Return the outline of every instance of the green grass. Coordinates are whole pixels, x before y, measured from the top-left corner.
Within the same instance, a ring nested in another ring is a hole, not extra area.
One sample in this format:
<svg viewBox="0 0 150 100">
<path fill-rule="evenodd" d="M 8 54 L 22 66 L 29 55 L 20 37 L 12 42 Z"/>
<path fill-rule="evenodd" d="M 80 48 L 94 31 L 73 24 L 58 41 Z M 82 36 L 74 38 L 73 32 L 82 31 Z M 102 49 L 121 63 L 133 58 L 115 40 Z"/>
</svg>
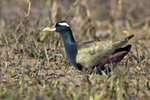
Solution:
<svg viewBox="0 0 150 100">
<path fill-rule="evenodd" d="M 83 99 L 96 100 L 126 100 L 124 99 L 146 100 L 150 99 L 150 41 L 149 22 L 146 9 L 150 6 L 142 6 L 148 3 L 148 1 L 144 0 L 139 7 L 139 1 L 136 6 L 130 0 L 122 1 L 124 3 L 115 3 L 115 6 L 112 2 L 96 1 L 89 0 L 88 2 L 79 0 L 64 3 L 64 2 L 57 0 L 33 0 L 31 2 L 16 0 L 11 1 L 7 0 L 0 1 L 0 47 L 0 99 L 9 100 L 21 100 L 25 99 L 30 100 L 47 100 L 54 99 L 58 100 L 60 99 L 79 100 Z M 120 39 L 130 34 L 135 34 L 135 37 L 130 42 L 133 46 L 132 50 L 127 57 L 124 58 L 122 62 L 119 63 L 114 71 L 109 75 L 97 75 L 94 73 L 88 76 L 88 80 L 82 73 L 71 66 L 65 56 L 62 41 L 58 33 L 50 33 L 43 41 L 39 41 L 39 34 L 43 28 L 49 25 L 53 25 L 58 20 L 66 20 L 70 22 L 76 39 L 77 41 L 94 39 L 95 40 L 106 40 L 111 39 L 115 40 Z M 112 12 L 117 9 L 119 11 Z M 129 8 L 131 5 L 133 9 Z M 134 13 L 137 17 L 135 19 Z M 96 6 L 92 6 L 93 3 Z M 124 20 L 124 16 L 126 16 Z"/>
</svg>

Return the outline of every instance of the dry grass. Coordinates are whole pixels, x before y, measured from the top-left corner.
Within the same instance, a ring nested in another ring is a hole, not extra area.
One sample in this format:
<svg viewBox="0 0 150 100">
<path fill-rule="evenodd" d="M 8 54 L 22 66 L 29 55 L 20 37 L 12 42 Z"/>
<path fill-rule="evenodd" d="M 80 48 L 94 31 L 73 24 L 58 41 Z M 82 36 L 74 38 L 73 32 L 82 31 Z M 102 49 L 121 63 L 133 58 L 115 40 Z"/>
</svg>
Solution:
<svg viewBox="0 0 150 100">
<path fill-rule="evenodd" d="M 25 1 L 19 0 L 1 0 L 0 3 L 0 74 L 0 98 L 10 100 L 10 99 L 19 100 L 26 99 L 31 100 L 44 99 L 75 99 L 73 100 L 81 99 L 100 100 L 98 99 L 113 100 L 132 99 L 146 100 L 150 99 L 150 25 L 150 6 L 149 8 L 150 1 L 146 0 L 141 1 L 139 0 L 125 0 L 127 1 L 119 0 L 108 0 L 104 1 L 92 0 L 62 0 L 64 1 L 56 0 L 29 0 Z M 82 74 L 82 73 L 73 68 L 65 57 L 62 43 L 59 34 L 51 34 L 43 41 L 39 41 L 39 34 L 42 29 L 48 25 L 52 25 L 59 20 L 66 20 L 71 23 L 72 28 L 74 32 L 74 35 L 77 41 L 94 39 L 95 40 L 119 39 L 129 34 L 135 34 L 135 36 L 130 42 L 133 46 L 132 50 L 128 56 L 123 61 L 118 64 L 116 69 L 111 74 L 111 76 L 105 75 L 97 75 L 95 74 L 89 75 L 89 82 Z"/>
</svg>

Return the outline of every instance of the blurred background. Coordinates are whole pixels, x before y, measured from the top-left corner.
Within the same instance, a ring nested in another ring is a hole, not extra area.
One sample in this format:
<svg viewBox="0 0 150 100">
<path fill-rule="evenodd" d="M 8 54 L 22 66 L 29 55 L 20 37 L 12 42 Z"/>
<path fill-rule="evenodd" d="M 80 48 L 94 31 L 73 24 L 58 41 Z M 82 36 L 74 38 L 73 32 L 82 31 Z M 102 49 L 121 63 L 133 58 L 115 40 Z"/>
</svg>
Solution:
<svg viewBox="0 0 150 100">
<path fill-rule="evenodd" d="M 59 100 L 63 99 L 88 100 L 90 97 L 90 100 L 117 100 L 115 99 L 121 100 L 125 99 L 130 100 L 139 100 L 137 99 L 146 100 L 150 95 L 150 46 L 150 0 L 0 0 L 0 98 L 10 100 L 8 99 L 21 100 L 24 98 L 30 100 L 46 100 L 53 99 Z M 64 55 L 64 50 L 62 41 L 59 34 L 49 34 L 44 40 L 40 40 L 39 34 L 43 28 L 53 25 L 59 20 L 65 20 L 70 23 L 72 29 L 77 42 L 88 40 L 118 40 L 131 34 L 135 34 L 135 37 L 130 42 L 133 47 L 130 53 L 117 65 L 120 70 L 110 76 L 104 75 L 105 76 L 95 75 L 90 76 L 90 85 L 85 79 L 81 72 L 72 67 Z"/>
<path fill-rule="evenodd" d="M 36 33 L 44 28 L 45 26 L 52 25 L 56 22 L 61 20 L 65 20 L 69 22 L 71 25 L 74 32 L 74 33 L 86 35 L 85 39 L 97 38 L 101 38 L 99 37 L 105 38 L 110 36 L 114 38 L 117 33 L 120 36 L 123 31 L 128 31 L 128 32 L 133 34 L 134 33 L 138 34 L 138 37 L 141 33 L 141 35 L 146 34 L 140 38 L 150 38 L 149 26 L 150 22 L 150 1 L 148 0 L 141 0 L 143 1 L 137 0 L 94 0 L 96 1 L 90 0 L 36 0 L 23 0 L 25 1 L 19 0 L 1 0 L 0 3 L 0 27 L 1 33 L 8 32 L 12 32 L 21 27 L 23 28 L 24 32 L 29 32 Z M 78 38 L 82 35 L 77 35 Z M 26 26 L 25 28 L 22 26 Z M 84 41 L 84 37 L 82 37 L 83 39 Z"/>
</svg>

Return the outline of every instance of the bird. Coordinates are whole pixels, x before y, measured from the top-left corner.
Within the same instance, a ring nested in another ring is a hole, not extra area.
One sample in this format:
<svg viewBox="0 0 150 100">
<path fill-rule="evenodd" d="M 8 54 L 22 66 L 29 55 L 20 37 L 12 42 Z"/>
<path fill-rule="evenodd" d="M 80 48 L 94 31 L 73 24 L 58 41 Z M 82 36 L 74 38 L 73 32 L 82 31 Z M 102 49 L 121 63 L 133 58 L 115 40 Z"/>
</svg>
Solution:
<svg viewBox="0 0 150 100">
<path fill-rule="evenodd" d="M 81 71 L 92 69 L 96 67 L 98 73 L 100 71 L 98 70 L 103 70 L 107 69 L 105 67 L 106 64 L 117 63 L 121 61 L 129 52 L 131 49 L 131 44 L 126 45 L 129 40 L 133 37 L 134 37 L 134 34 L 130 35 L 126 37 L 121 40 L 117 41 L 108 40 L 104 41 L 89 41 L 78 43 L 75 41 L 72 30 L 70 24 L 66 21 L 57 21 L 54 26 L 50 27 L 47 27 L 42 30 L 41 35 L 42 37 L 42 34 L 45 34 L 45 32 L 55 32 L 60 33 L 61 37 L 62 37 L 65 50 L 69 60 L 72 65 L 77 69 Z M 125 45 L 127 46 L 124 46 Z"/>
</svg>

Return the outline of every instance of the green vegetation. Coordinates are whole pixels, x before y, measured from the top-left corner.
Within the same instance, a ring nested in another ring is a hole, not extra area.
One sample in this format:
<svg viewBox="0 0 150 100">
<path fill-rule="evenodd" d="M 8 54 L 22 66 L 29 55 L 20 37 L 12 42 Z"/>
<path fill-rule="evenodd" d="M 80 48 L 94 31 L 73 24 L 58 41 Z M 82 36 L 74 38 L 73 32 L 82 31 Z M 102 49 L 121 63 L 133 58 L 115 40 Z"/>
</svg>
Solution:
<svg viewBox="0 0 150 100">
<path fill-rule="evenodd" d="M 86 99 L 93 100 L 118 100 L 129 99 L 150 100 L 150 16 L 150 11 L 149 0 L 126 0 L 61 0 L 1 0 L 0 3 L 0 74 L 0 99 L 9 100 L 38 100 L 62 99 L 77 100 Z M 125 59 L 117 65 L 115 70 L 109 75 L 97 75 L 94 73 L 90 75 L 88 79 L 79 71 L 72 67 L 65 56 L 62 41 L 58 33 L 54 33 L 50 34 L 41 40 L 39 34 L 44 27 L 52 25 L 59 20 L 66 20 L 70 23 L 77 41 L 86 40 L 106 40 L 111 39 L 116 40 L 124 37 L 130 34 L 135 34 L 135 37 L 130 42 L 133 46 L 131 51 Z"/>
</svg>

